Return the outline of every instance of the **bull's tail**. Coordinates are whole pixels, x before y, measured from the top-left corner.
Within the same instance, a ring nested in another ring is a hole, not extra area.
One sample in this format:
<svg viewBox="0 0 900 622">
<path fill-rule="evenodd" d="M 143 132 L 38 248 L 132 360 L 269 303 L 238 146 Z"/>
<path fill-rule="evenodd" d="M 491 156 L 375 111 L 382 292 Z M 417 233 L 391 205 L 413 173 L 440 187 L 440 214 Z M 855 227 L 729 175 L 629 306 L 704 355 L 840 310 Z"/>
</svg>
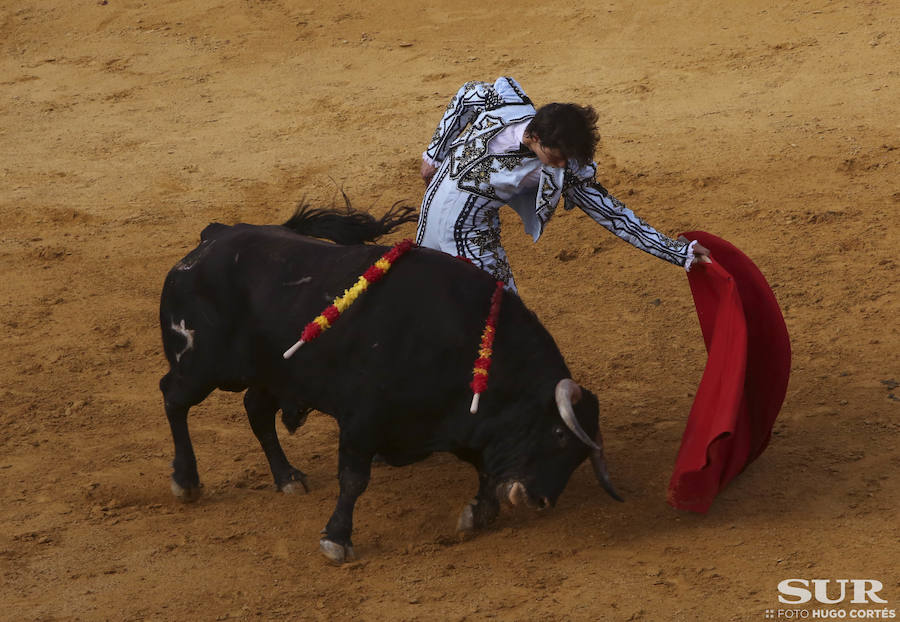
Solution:
<svg viewBox="0 0 900 622">
<path fill-rule="evenodd" d="M 378 219 L 367 213 L 352 209 L 348 201 L 347 210 L 313 208 L 301 202 L 294 215 L 282 225 L 300 234 L 313 237 L 324 238 L 343 245 L 361 244 L 367 242 L 373 242 L 380 237 L 389 233 L 399 226 L 408 222 L 414 222 L 418 219 L 413 207 L 394 204 L 385 215 Z"/>
</svg>

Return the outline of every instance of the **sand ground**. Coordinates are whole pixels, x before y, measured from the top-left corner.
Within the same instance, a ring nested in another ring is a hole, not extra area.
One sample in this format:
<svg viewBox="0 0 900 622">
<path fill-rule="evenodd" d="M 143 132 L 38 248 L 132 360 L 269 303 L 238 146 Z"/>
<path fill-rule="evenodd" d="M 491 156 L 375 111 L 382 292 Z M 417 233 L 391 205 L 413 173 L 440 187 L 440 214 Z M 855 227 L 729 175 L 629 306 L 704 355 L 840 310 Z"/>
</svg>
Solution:
<svg viewBox="0 0 900 622">
<path fill-rule="evenodd" d="M 765 610 L 779 608 L 776 585 L 785 578 L 881 580 L 890 609 L 900 605 L 898 273 L 900 4 L 876 0 L 570 2 L 566 3 L 348 1 L 318 3 L 281 0 L 17 0 L 0 0 L 0 567 L 0 620 L 270 619 L 457 620 L 763 620 Z M 507 217 L 504 237 L 521 294 L 555 336 L 578 381 L 599 394 L 611 471 L 628 503 L 615 504 L 599 491 L 586 465 L 575 474 L 555 511 L 538 515 L 508 513 L 488 532 L 464 541 L 454 535 L 455 516 L 477 487 L 471 469 L 444 455 L 404 469 L 379 467 L 355 514 L 358 562 L 335 568 L 319 555 L 316 542 L 336 499 L 336 425 L 318 412 L 283 445 L 294 463 L 309 474 L 313 490 L 303 497 L 277 494 L 236 395 L 216 394 L 192 412 L 191 425 L 206 495 L 197 505 L 181 506 L 169 493 L 171 441 L 156 382 L 166 370 L 156 318 L 164 273 L 191 248 L 208 221 L 281 223 L 302 197 L 321 205 L 340 204 L 340 187 L 361 207 L 379 213 L 396 200 L 419 200 L 418 158 L 449 98 L 464 81 L 514 75 L 537 102 L 588 102 L 601 112 L 600 180 L 663 232 L 704 229 L 730 240 L 753 258 L 770 281 L 784 310 L 795 353 L 791 383 L 770 447 L 701 517 L 667 507 L 664 491 L 706 357 L 686 280 L 677 268 L 637 252 L 576 211 L 558 214 L 537 246 Z"/>
</svg>

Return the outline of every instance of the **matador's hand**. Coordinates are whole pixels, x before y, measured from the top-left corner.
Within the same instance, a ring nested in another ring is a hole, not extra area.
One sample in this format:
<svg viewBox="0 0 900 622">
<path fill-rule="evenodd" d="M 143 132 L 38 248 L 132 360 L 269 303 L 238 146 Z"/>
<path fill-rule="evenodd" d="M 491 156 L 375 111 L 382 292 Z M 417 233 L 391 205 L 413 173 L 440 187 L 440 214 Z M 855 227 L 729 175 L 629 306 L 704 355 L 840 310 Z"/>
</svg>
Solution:
<svg viewBox="0 0 900 622">
<path fill-rule="evenodd" d="M 711 263 L 710 254 L 709 250 L 698 242 L 693 247 L 694 258 L 691 265 L 693 266 L 702 263 Z M 679 236 L 678 241 L 691 242 L 685 236 Z"/>
<path fill-rule="evenodd" d="M 693 248 L 694 252 L 694 256 L 693 265 L 700 263 L 711 263 L 710 252 L 707 248 L 703 246 L 698 242 Z"/>
<path fill-rule="evenodd" d="M 437 171 L 437 167 L 432 165 L 428 163 L 423 160 L 420 171 L 422 177 L 426 184 L 428 184 Z"/>
</svg>

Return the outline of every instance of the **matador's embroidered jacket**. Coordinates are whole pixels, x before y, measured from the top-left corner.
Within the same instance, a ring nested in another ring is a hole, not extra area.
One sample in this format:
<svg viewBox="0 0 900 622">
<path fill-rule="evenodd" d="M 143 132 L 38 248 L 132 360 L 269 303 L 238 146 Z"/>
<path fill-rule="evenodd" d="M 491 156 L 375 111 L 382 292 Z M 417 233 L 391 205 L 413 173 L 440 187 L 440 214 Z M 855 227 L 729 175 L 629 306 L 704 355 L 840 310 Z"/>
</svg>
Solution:
<svg viewBox="0 0 900 622">
<path fill-rule="evenodd" d="M 595 179 L 596 165 L 580 166 L 572 159 L 564 169 L 543 165 L 528 148 L 493 154 L 489 148 L 490 140 L 510 125 L 530 120 L 537 111 L 515 79 L 501 76 L 495 83 L 469 82 L 462 86 L 450 102 L 423 156 L 437 164 L 439 169 L 429 184 L 422 202 L 416 243 L 468 258 L 514 288 L 505 253 L 500 243 L 499 208 L 506 203 L 519 214 L 526 230 L 537 242 L 562 197 L 566 210 L 578 206 L 598 223 L 639 249 L 677 265 L 689 267 L 692 253 L 688 243 L 671 239 L 650 226 L 609 193 Z M 523 185 L 523 179 L 538 166 L 540 170 L 538 187 Z"/>
</svg>

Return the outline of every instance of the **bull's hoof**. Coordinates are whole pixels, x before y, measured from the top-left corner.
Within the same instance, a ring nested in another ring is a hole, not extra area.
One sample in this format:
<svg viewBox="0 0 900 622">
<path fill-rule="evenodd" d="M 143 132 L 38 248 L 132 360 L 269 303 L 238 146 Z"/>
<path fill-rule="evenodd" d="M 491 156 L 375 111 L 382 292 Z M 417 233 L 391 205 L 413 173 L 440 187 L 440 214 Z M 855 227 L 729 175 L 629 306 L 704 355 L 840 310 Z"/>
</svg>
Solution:
<svg viewBox="0 0 900 622">
<path fill-rule="evenodd" d="M 191 486 L 186 488 L 181 486 L 173 479 L 171 481 L 171 490 L 174 496 L 183 502 L 188 503 L 192 503 L 198 500 L 202 494 L 202 488 L 199 486 Z"/>
<path fill-rule="evenodd" d="M 497 517 L 499 510 L 499 506 L 496 500 L 481 498 L 476 498 L 472 500 L 464 507 L 459 516 L 456 529 L 459 534 L 464 535 L 469 535 L 477 531 L 485 528 L 492 524 Z"/>
<path fill-rule="evenodd" d="M 285 494 L 305 494 L 309 492 L 309 488 L 306 476 L 303 472 L 293 468 L 290 473 L 288 481 L 278 486 L 278 489 Z"/>
<path fill-rule="evenodd" d="M 355 560 L 355 554 L 352 546 L 343 546 L 323 537 L 320 541 L 320 550 L 324 556 L 334 563 L 340 564 Z"/>
<path fill-rule="evenodd" d="M 475 520 L 473 508 L 473 504 L 470 503 L 465 506 L 459 517 L 457 522 L 456 531 L 462 533 L 471 533 L 475 528 Z"/>
<path fill-rule="evenodd" d="M 281 486 L 280 491 L 286 494 L 292 494 L 299 495 L 308 493 L 309 489 L 304 478 L 304 480 L 298 481 L 293 481 Z"/>
</svg>

